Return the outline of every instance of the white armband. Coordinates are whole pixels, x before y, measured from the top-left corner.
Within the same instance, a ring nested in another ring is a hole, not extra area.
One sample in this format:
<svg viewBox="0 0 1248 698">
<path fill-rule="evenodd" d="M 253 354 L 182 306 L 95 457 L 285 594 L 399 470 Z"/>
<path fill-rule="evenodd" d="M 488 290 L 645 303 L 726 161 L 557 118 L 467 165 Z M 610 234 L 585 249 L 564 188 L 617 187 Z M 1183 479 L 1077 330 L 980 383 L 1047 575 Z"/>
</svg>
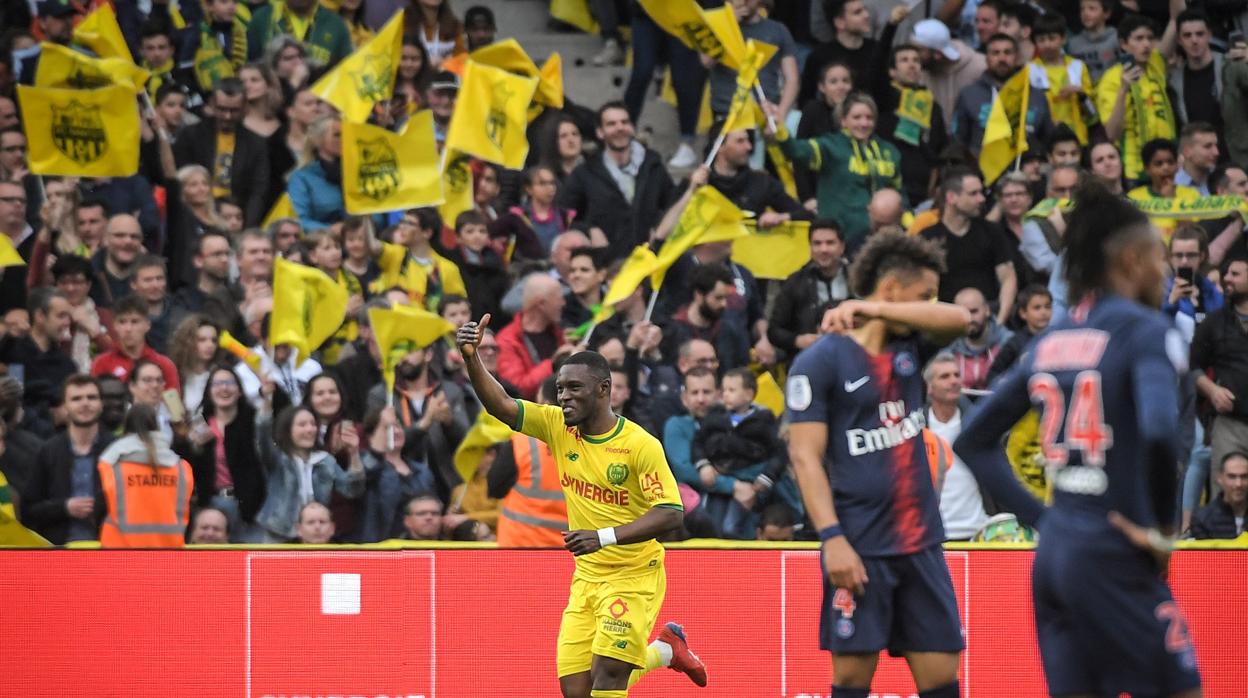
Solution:
<svg viewBox="0 0 1248 698">
<path fill-rule="evenodd" d="M 605 547 L 617 544 L 617 540 L 615 530 L 612 526 L 606 528 L 598 529 L 597 533 L 601 547 L 605 548 Z"/>
</svg>

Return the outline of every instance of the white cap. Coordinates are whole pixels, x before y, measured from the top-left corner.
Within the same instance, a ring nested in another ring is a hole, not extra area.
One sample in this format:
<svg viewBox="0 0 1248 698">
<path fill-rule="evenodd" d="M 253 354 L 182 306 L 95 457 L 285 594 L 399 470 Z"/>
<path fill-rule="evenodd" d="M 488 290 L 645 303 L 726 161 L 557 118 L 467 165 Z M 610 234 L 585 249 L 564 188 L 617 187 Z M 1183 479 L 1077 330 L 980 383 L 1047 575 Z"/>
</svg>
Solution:
<svg viewBox="0 0 1248 698">
<path fill-rule="evenodd" d="M 910 42 L 915 45 L 937 51 L 953 62 L 959 59 L 960 53 L 953 45 L 949 29 L 942 21 L 935 19 L 924 19 L 915 24 Z"/>
</svg>

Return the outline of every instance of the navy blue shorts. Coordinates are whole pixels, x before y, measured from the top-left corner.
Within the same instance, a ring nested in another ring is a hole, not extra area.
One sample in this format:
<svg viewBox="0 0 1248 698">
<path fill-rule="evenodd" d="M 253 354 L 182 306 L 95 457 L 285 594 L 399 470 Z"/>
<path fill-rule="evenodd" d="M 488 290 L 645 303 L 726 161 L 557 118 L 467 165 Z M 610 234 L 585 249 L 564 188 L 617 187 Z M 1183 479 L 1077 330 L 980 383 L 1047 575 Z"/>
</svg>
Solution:
<svg viewBox="0 0 1248 698">
<path fill-rule="evenodd" d="M 862 596 L 854 596 L 849 590 L 833 588 L 825 574 L 823 580 L 824 599 L 821 612 L 820 631 L 820 648 L 836 653 L 875 653 L 885 649 L 895 656 L 907 651 L 926 652 L 960 652 L 964 647 L 960 618 L 950 576 L 941 546 L 936 545 L 911 555 L 861 558 L 869 580 Z"/>
<path fill-rule="evenodd" d="M 1033 594 L 1038 640 L 1050 694 L 1056 696 L 1072 694 L 1166 696 L 1200 686 L 1196 657 L 1183 617 L 1150 555 L 1129 545 L 1118 532 L 1106 530 L 1092 536 L 1042 520 L 1041 536 L 1033 567 Z"/>
</svg>

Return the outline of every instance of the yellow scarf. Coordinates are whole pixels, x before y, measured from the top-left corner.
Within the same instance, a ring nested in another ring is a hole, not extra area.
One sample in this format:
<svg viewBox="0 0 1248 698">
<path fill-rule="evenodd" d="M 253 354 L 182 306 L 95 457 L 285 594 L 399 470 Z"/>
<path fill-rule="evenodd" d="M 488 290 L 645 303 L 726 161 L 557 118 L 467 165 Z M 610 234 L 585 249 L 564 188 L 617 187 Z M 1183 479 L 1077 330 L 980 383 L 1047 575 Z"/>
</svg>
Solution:
<svg viewBox="0 0 1248 698">
<path fill-rule="evenodd" d="M 233 77 L 246 61 L 247 55 L 247 31 L 246 24 L 236 17 L 230 32 L 230 56 L 226 56 L 217 40 L 216 34 L 208 22 L 201 22 L 199 47 L 194 55 L 194 72 L 202 90 L 208 91 L 222 78 Z"/>
<path fill-rule="evenodd" d="M 923 88 L 910 88 L 893 80 L 892 85 L 897 91 L 899 96 L 897 109 L 894 111 L 899 120 L 893 134 L 896 138 L 910 145 L 918 145 L 923 131 L 930 130 L 934 98 L 930 90 Z"/>
</svg>

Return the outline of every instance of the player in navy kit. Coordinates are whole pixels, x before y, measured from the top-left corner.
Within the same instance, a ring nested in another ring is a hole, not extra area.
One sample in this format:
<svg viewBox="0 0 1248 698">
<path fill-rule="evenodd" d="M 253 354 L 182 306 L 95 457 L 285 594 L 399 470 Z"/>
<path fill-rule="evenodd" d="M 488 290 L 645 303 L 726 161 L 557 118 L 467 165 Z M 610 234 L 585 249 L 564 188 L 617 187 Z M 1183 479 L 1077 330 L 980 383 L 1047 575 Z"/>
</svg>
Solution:
<svg viewBox="0 0 1248 698">
<path fill-rule="evenodd" d="M 823 328 L 831 332 L 807 348 L 793 363 L 785 390 L 790 430 L 790 454 L 808 513 L 822 540 L 824 596 L 820 626 L 821 648 L 833 652 L 833 698 L 867 698 L 881 649 L 907 658 L 921 698 L 958 698 L 958 656 L 964 646 L 956 601 L 941 547 L 944 534 L 923 438 L 925 389 L 916 331 L 948 339 L 964 333 L 970 317 L 961 307 L 934 302 L 943 268 L 943 252 L 931 242 L 898 234 L 876 234 L 861 249 L 850 271 L 851 287 L 862 300 L 845 301 L 826 315 Z"/>
<path fill-rule="evenodd" d="M 1159 312 L 1165 269 L 1164 247 L 1147 218 L 1128 202 L 1094 186 L 1078 192 L 1065 237 L 1070 314 L 1035 340 L 1016 368 L 1001 379 L 965 424 L 954 449 L 998 502 L 1040 533 L 1032 581 L 1037 634 L 1051 696 L 1117 696 L 1126 691 L 1135 698 L 1201 695 L 1195 656 L 1183 619 L 1164 580 L 1176 515 L 1178 444 L 1178 374 L 1187 370 L 1187 349 L 1177 330 Z M 1053 501 L 1048 510 L 1030 496 L 1013 477 L 1000 445 L 1002 436 L 1033 406 L 1039 411 L 1041 444 L 1052 475 Z"/>
</svg>

